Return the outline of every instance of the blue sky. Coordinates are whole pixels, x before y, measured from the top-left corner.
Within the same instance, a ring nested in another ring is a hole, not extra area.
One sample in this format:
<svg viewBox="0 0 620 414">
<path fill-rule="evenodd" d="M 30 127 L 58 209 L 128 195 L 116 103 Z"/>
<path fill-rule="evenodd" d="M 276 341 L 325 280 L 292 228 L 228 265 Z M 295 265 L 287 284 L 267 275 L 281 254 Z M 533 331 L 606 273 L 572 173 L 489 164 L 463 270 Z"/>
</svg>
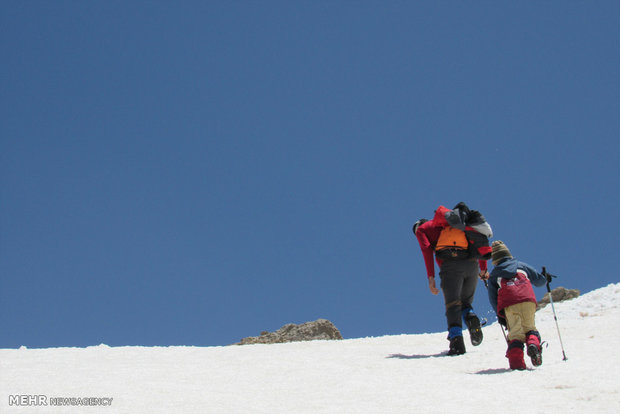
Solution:
<svg viewBox="0 0 620 414">
<path fill-rule="evenodd" d="M 556 285 L 589 291 L 619 280 L 615 262 L 618 244 L 620 93 L 620 5 L 617 1 L 481 2 L 271 1 L 3 2 L 0 8 L 1 95 L 0 146 L 0 348 L 107 345 L 225 345 L 287 324 L 325 318 L 335 323 L 345 338 L 444 331 L 443 298 L 429 294 L 422 256 L 410 226 L 442 204 L 451 207 L 462 200 L 481 212 L 517 258 L 560 275 Z M 474 304 L 481 315 L 492 318 L 484 286 L 480 282 Z"/>
</svg>

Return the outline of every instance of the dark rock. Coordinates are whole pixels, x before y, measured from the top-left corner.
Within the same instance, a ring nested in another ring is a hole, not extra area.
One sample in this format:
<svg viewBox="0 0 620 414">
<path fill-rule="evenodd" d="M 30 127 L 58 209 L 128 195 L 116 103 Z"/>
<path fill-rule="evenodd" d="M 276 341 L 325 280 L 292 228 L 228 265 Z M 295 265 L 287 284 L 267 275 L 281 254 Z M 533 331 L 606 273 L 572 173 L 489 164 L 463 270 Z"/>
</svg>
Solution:
<svg viewBox="0 0 620 414">
<path fill-rule="evenodd" d="M 319 340 L 339 340 L 343 339 L 342 335 L 332 322 L 325 319 L 319 319 L 312 322 L 308 322 L 298 325 L 290 323 L 286 325 L 274 332 L 268 332 L 264 331 L 257 337 L 248 337 L 241 340 L 237 345 L 256 344 L 267 344 Z"/>
</svg>

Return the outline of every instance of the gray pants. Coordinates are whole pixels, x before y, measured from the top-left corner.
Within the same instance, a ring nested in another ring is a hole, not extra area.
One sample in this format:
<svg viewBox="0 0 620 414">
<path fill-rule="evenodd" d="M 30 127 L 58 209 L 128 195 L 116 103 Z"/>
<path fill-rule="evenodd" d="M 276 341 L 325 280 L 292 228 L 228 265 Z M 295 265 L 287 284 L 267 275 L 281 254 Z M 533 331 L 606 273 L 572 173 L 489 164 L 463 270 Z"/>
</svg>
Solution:
<svg viewBox="0 0 620 414">
<path fill-rule="evenodd" d="M 462 311 L 471 307 L 477 285 L 479 268 L 476 260 L 451 260 L 443 262 L 439 274 L 441 281 L 441 287 L 444 296 L 448 329 L 452 327 L 462 327 Z"/>
</svg>

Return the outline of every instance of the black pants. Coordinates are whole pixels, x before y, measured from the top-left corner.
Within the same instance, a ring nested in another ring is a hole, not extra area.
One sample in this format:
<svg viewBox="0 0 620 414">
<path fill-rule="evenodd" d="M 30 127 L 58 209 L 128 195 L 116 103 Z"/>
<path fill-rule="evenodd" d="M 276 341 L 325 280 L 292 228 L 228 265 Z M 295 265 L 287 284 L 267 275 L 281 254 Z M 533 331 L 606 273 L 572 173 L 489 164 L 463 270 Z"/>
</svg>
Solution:
<svg viewBox="0 0 620 414">
<path fill-rule="evenodd" d="M 479 268 L 476 260 L 450 260 L 443 262 L 439 274 L 441 281 L 441 287 L 444 296 L 448 329 L 452 327 L 462 327 L 462 310 L 470 308 L 473 301 L 478 279 L 478 272 Z"/>
</svg>

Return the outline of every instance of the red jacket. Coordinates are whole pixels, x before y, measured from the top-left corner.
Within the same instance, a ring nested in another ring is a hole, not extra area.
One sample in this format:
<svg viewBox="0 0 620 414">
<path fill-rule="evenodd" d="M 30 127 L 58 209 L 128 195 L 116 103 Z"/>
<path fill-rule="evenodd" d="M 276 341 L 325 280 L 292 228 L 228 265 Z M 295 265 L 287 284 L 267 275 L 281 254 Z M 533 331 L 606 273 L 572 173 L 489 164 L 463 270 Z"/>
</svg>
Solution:
<svg viewBox="0 0 620 414">
<path fill-rule="evenodd" d="M 442 229 L 449 225 L 445 218 L 445 213 L 451 210 L 441 205 L 435 212 L 434 218 L 420 225 L 417 229 L 416 235 L 424 258 L 427 271 L 427 277 L 435 277 L 435 269 L 433 260 L 435 251 L 435 247 Z M 479 260 L 479 266 L 481 271 L 487 271 L 487 262 L 483 260 Z M 435 260 L 440 268 L 443 262 L 440 259 L 435 257 Z"/>
<path fill-rule="evenodd" d="M 500 311 L 507 307 L 511 306 L 518 303 L 527 302 L 531 302 L 536 303 L 536 298 L 531 284 L 524 270 L 520 269 L 516 271 L 515 275 L 512 279 L 498 278 L 499 286 L 498 293 L 497 310 Z"/>
<path fill-rule="evenodd" d="M 510 257 L 500 261 L 494 268 L 488 281 L 488 293 L 490 302 L 498 316 L 502 310 L 507 307 L 518 303 L 527 302 L 532 302 L 536 303 L 536 297 L 533 290 L 532 285 L 539 286 L 543 286 L 546 282 L 546 277 L 539 273 L 527 263 L 521 262 L 514 258 Z"/>
</svg>

